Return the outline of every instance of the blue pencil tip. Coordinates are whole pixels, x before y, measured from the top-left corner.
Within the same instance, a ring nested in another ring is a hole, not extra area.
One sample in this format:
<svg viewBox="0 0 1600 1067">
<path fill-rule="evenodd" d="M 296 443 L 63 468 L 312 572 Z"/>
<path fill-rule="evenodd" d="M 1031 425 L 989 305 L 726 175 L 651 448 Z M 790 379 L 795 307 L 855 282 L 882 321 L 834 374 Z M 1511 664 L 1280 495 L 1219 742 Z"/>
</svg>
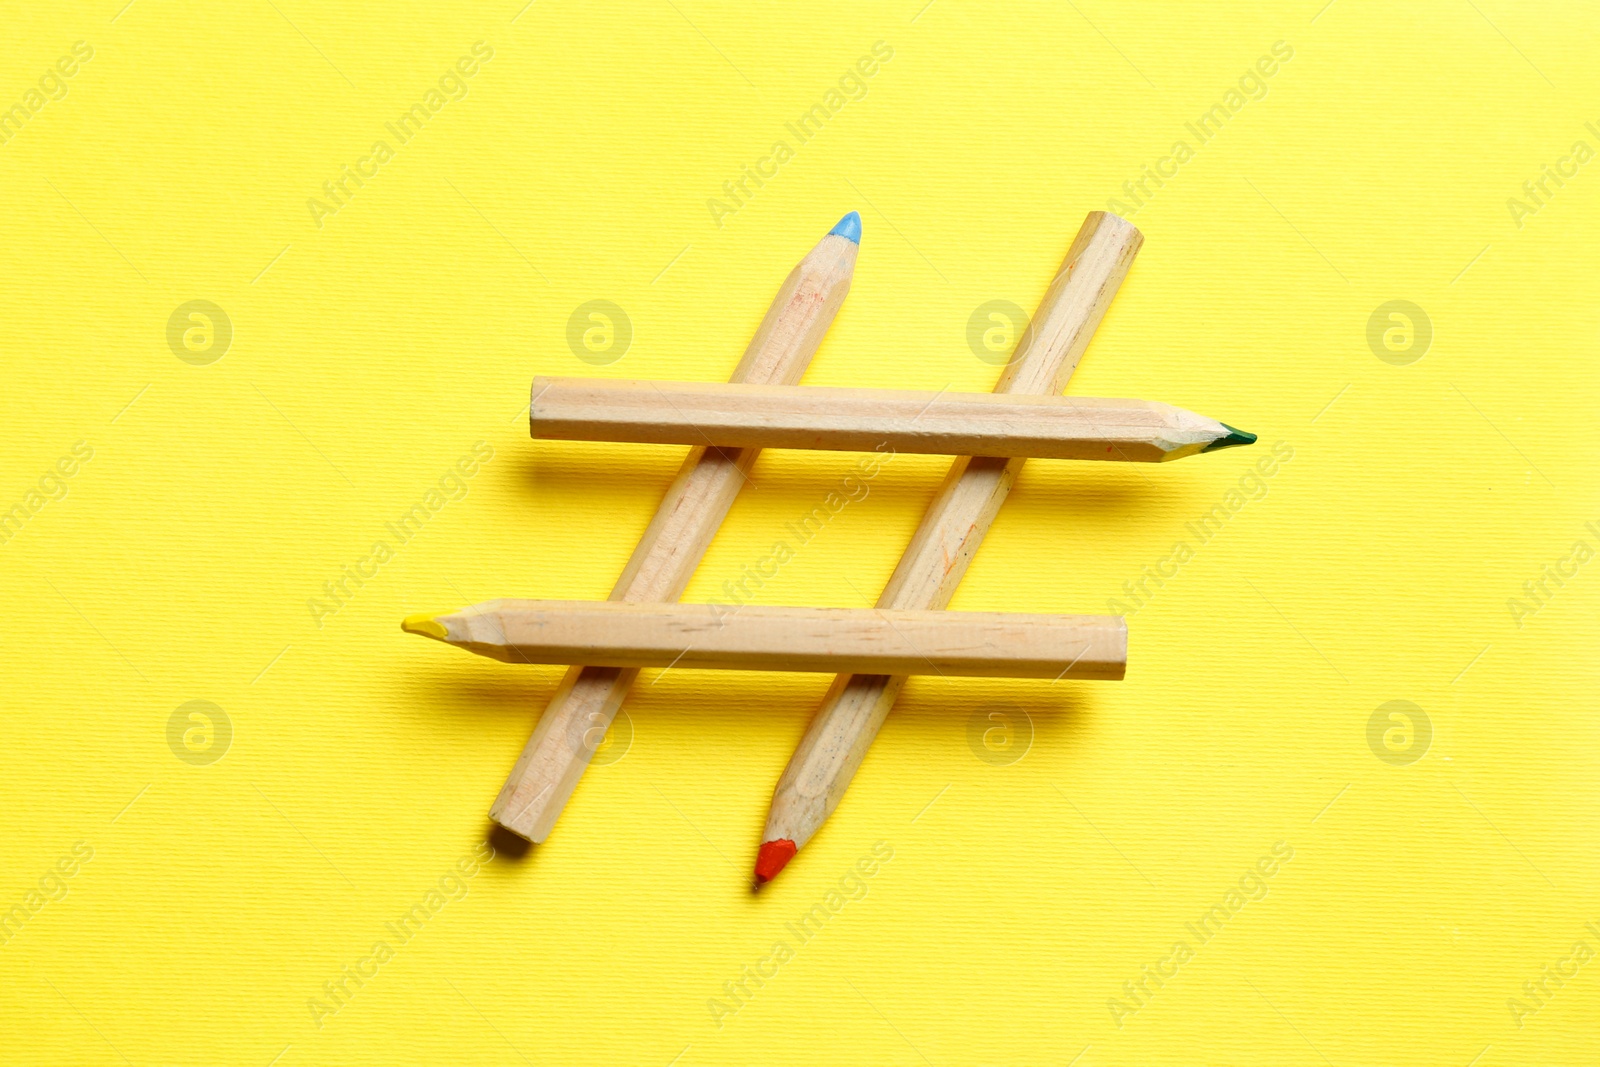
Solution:
<svg viewBox="0 0 1600 1067">
<path fill-rule="evenodd" d="M 857 211 L 851 211 L 841 219 L 828 234 L 846 238 L 854 243 L 859 244 L 862 230 L 862 224 L 860 216 Z"/>
</svg>

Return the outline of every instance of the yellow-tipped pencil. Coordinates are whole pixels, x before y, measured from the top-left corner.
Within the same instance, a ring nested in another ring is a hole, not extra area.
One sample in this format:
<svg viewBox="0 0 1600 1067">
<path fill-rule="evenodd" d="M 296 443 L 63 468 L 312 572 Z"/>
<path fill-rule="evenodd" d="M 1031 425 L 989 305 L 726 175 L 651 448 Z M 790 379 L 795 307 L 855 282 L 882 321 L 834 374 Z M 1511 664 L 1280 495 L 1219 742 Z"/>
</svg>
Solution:
<svg viewBox="0 0 1600 1067">
<path fill-rule="evenodd" d="M 401 628 L 510 663 L 581 664 L 630 669 L 657 668 L 756 670 L 987 677 L 1119 680 L 1125 673 L 1128 628 L 1120 617 L 1013 613 L 749 606 L 733 609 L 698 604 L 528 600 L 496 600 L 445 614 L 408 616 Z"/>
</svg>

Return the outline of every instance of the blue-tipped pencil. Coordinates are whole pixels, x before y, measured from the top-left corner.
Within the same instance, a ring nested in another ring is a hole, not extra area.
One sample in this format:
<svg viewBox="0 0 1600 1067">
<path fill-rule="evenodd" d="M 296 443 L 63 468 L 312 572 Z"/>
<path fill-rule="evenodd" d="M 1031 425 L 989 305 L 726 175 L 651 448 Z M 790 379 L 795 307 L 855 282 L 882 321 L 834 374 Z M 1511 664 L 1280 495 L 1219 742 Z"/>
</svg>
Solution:
<svg viewBox="0 0 1600 1067">
<path fill-rule="evenodd" d="M 537 843 L 546 838 L 636 677 L 637 669 L 601 667 L 572 668 L 543 714 L 491 810 L 491 818 L 510 831 Z M 678 601 L 743 483 L 760 450 L 697 448 L 690 453 L 611 593 L 610 600 L 640 603 Z M 849 292 L 861 233 L 860 216 L 851 211 L 800 262 L 785 279 L 732 376 L 734 382 L 779 385 L 797 384 Z"/>
</svg>

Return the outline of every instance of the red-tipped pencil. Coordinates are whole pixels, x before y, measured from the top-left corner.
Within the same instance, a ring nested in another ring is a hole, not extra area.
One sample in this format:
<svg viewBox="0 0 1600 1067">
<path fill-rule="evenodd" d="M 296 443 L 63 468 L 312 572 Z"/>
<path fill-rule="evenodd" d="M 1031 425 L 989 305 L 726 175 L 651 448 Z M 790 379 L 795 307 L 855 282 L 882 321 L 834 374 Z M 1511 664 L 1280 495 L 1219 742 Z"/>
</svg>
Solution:
<svg viewBox="0 0 1600 1067">
<path fill-rule="evenodd" d="M 776 787 L 755 869 L 757 883 L 772 880 L 810 839 L 838 804 L 906 679 L 883 675 L 839 675 Z M 1057 394 L 1063 389 L 1143 241 L 1141 233 L 1129 223 L 1108 213 L 1094 212 L 1086 219 L 1012 360 L 1001 374 L 994 392 Z M 879 600 L 879 608 L 944 609 L 1024 462 L 1023 458 L 957 458 Z"/>
</svg>

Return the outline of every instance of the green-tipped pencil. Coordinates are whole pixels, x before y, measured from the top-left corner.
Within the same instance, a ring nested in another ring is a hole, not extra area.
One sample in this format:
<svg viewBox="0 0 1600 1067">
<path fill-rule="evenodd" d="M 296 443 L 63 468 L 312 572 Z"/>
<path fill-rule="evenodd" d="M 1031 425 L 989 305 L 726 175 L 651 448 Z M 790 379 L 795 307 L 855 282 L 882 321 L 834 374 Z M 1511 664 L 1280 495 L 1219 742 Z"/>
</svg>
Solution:
<svg viewBox="0 0 1600 1067">
<path fill-rule="evenodd" d="M 887 446 L 898 452 L 1136 462 L 1162 462 L 1255 441 L 1255 436 L 1213 419 L 1159 402 L 1050 395 L 984 394 L 724 383 L 698 383 L 539 377 L 534 380 L 530 408 L 530 433 L 536 438 L 749 447 L 869 451 Z"/>
</svg>

